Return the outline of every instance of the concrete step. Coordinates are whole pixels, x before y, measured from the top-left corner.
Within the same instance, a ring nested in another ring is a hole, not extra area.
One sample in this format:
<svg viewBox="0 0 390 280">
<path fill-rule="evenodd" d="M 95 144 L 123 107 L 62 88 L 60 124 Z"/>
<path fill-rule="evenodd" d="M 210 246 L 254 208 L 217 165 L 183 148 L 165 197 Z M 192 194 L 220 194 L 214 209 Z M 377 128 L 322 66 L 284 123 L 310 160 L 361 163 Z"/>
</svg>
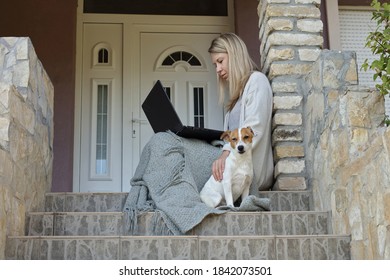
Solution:
<svg viewBox="0 0 390 280">
<path fill-rule="evenodd" d="M 45 211 L 50 212 L 121 212 L 128 193 L 46 193 Z M 271 202 L 271 211 L 307 211 L 312 209 L 312 199 L 311 192 L 307 191 L 270 191 L 266 192 L 259 192 L 260 197 L 269 197 Z"/>
<path fill-rule="evenodd" d="M 229 259 L 248 260 L 350 260 L 350 236 L 325 235 L 291 236 L 276 235 L 274 236 L 173 236 L 168 237 L 164 236 L 143 237 L 129 236 L 113 236 L 109 237 L 79 236 L 66 237 L 42 236 L 31 236 L 11 237 L 7 238 L 6 259 L 11 260 L 76 260 L 96 260 L 100 259 L 117 260 L 203 260 L 225 260 Z"/>
<path fill-rule="evenodd" d="M 302 211 L 277 211 L 273 212 L 231 212 L 220 215 L 210 215 L 191 231 L 188 235 L 213 236 L 230 236 L 237 235 L 241 236 L 278 235 L 306 235 L 327 234 L 332 233 L 330 226 L 330 217 L 328 212 Z M 126 227 L 125 218 L 127 213 L 119 212 L 38 212 L 27 214 L 26 235 L 33 236 L 76 236 L 80 235 L 93 236 L 137 235 L 142 236 L 156 235 L 152 231 L 154 218 L 153 212 L 144 213 L 138 217 L 137 232 L 130 233 Z"/>
</svg>

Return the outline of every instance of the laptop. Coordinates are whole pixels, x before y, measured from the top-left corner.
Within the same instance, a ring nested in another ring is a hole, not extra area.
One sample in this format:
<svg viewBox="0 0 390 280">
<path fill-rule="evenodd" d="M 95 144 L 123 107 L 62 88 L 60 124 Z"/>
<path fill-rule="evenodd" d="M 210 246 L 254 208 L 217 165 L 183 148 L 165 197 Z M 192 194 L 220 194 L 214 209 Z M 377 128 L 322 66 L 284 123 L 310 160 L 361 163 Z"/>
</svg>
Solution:
<svg viewBox="0 0 390 280">
<path fill-rule="evenodd" d="M 186 138 L 193 138 L 203 140 L 210 142 L 214 140 L 220 140 L 220 136 L 224 131 L 183 125 L 168 96 L 160 80 L 158 80 L 155 84 L 142 104 L 142 108 L 151 126 L 155 133 L 160 132 L 171 131 L 179 136 Z"/>
</svg>

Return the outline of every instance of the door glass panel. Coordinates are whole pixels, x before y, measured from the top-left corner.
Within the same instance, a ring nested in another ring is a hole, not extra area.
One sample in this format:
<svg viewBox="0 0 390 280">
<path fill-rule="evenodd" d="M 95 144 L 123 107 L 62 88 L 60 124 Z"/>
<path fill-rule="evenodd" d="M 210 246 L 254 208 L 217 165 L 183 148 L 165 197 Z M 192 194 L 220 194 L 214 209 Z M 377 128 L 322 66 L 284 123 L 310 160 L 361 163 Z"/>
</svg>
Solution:
<svg viewBox="0 0 390 280">
<path fill-rule="evenodd" d="M 98 85 L 97 108 L 96 113 L 97 111 L 96 120 L 97 125 L 96 136 L 96 169 L 95 171 L 97 175 L 107 175 L 108 171 L 108 157 L 107 153 L 108 149 L 108 85 Z"/>
<path fill-rule="evenodd" d="M 204 89 L 201 87 L 194 87 L 193 91 L 194 105 L 194 126 L 197 127 L 204 127 Z"/>
<path fill-rule="evenodd" d="M 164 87 L 166 93 L 169 99 L 171 100 L 171 87 Z"/>
<path fill-rule="evenodd" d="M 101 64 L 107 64 L 109 62 L 108 51 L 107 49 L 103 48 L 99 50 L 98 57 L 98 63 Z"/>
</svg>

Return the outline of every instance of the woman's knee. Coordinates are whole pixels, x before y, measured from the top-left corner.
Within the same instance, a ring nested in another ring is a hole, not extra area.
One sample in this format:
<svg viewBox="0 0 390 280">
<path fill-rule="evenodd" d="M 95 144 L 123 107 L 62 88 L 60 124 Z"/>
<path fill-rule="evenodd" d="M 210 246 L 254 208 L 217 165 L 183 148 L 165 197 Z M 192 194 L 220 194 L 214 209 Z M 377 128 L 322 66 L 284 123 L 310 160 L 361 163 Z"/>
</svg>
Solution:
<svg viewBox="0 0 390 280">
<path fill-rule="evenodd" d="M 171 151 L 179 149 L 181 151 L 183 148 L 178 136 L 170 132 L 158 132 L 153 135 L 149 141 L 148 144 L 152 152 L 153 151 L 158 151 L 164 153 L 171 152 Z"/>
</svg>

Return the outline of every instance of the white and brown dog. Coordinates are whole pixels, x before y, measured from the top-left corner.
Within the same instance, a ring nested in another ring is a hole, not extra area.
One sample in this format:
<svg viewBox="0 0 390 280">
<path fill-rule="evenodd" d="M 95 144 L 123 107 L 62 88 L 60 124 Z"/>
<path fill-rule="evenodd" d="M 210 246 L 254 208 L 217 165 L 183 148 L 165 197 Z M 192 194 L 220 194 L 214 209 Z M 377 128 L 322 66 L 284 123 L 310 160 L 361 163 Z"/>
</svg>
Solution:
<svg viewBox="0 0 390 280">
<path fill-rule="evenodd" d="M 225 203 L 230 207 L 234 207 L 234 202 L 240 197 L 243 199 L 248 196 L 253 177 L 252 148 L 252 140 L 254 136 L 254 132 L 250 127 L 234 129 L 233 131 L 226 131 L 221 135 L 221 139 L 229 142 L 231 147 L 231 151 L 225 162 L 225 168 L 222 181 L 216 181 L 212 174 L 200 193 L 200 197 L 203 202 L 210 207 L 214 208 Z"/>
</svg>

